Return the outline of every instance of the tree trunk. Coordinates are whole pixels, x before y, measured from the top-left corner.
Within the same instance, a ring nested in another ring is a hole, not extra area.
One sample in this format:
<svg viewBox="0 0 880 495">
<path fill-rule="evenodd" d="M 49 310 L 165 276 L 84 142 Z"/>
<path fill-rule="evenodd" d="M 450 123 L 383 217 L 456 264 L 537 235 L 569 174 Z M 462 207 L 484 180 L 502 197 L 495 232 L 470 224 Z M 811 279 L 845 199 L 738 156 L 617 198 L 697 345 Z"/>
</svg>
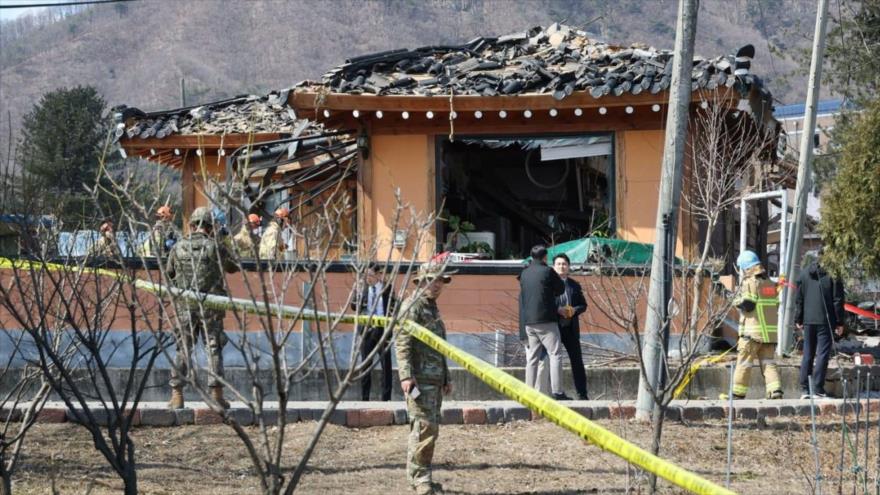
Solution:
<svg viewBox="0 0 880 495">
<path fill-rule="evenodd" d="M 133 459 L 129 459 L 129 461 L 126 465 L 125 469 L 125 473 L 123 477 L 124 489 L 124 495 L 138 495 L 137 482 L 137 471 Z"/>
<path fill-rule="evenodd" d="M 11 474 L 4 470 L 0 475 L 0 495 L 12 495 L 11 484 Z"/>
<path fill-rule="evenodd" d="M 717 224 L 717 219 L 711 218 L 707 223 L 703 247 L 700 258 L 694 270 L 694 279 L 691 306 L 691 313 L 689 317 L 689 321 L 688 350 L 692 352 L 697 340 L 697 328 L 699 328 L 697 320 L 699 317 L 701 306 L 700 305 L 704 280 L 703 272 L 711 244 L 711 236 Z"/>
<path fill-rule="evenodd" d="M 345 392 L 351 383 L 351 370 L 345 379 L 337 388 L 336 394 L 332 394 L 330 403 L 318 423 L 310 441 L 305 450 L 301 459 L 293 473 L 287 487 L 284 492 L 287 495 L 292 495 L 299 482 L 323 432 L 329 422 L 331 414 L 335 411 Z"/>
<path fill-rule="evenodd" d="M 662 431 L 667 405 L 659 404 L 655 406 L 653 417 L 653 437 L 651 453 L 659 457 L 662 437 Z M 657 483 L 657 475 L 652 473 L 650 476 L 650 489 L 649 493 L 654 494 L 656 493 Z"/>
</svg>

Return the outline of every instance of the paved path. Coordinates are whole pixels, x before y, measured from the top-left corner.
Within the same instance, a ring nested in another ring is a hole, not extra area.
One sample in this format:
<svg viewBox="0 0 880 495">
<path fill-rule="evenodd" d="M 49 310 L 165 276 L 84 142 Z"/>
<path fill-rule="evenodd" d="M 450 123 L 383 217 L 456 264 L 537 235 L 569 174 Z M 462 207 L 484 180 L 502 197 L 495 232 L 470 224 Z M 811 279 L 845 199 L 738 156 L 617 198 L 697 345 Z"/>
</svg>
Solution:
<svg viewBox="0 0 880 495">
<path fill-rule="evenodd" d="M 525 407 L 513 401 L 445 401 L 443 407 L 442 420 L 444 424 L 495 424 L 521 420 L 532 420 L 538 417 Z M 365 427 L 408 424 L 405 403 L 401 401 L 385 402 L 357 402 L 347 401 L 340 403 L 330 417 L 330 423 L 352 427 Z M 204 402 L 188 402 L 186 409 L 170 410 L 161 402 L 145 402 L 140 404 L 134 419 L 136 425 L 164 426 L 223 423 L 223 417 L 213 412 Z M 734 402 L 734 414 L 737 421 L 761 421 L 767 418 L 783 416 L 810 417 L 810 400 L 782 400 L 743 400 Z M 667 412 L 667 418 L 678 421 L 724 420 L 728 415 L 727 402 L 716 400 L 692 400 L 688 401 L 674 401 Z M 635 413 L 634 401 L 565 401 L 566 405 L 590 419 L 632 418 Z M 288 422 L 318 420 L 325 411 L 326 402 L 290 402 L 287 411 Z M 48 402 L 38 418 L 40 422 L 54 423 L 70 421 L 80 422 L 82 410 L 70 410 L 61 402 Z M 840 399 L 822 399 L 815 402 L 816 416 L 840 415 L 844 410 L 844 402 Z M 241 402 L 234 402 L 227 415 L 245 426 L 254 424 L 255 414 Z M 264 420 L 274 424 L 278 411 L 277 402 L 266 402 Z M 109 416 L 97 402 L 89 405 L 98 421 L 105 422 Z M 880 411 L 880 400 L 871 401 L 871 411 Z M 856 405 L 850 401 L 845 405 L 848 413 L 856 411 Z M 6 411 L 0 411 L 0 420 L 6 417 Z M 860 407 L 865 408 L 864 398 Z"/>
</svg>

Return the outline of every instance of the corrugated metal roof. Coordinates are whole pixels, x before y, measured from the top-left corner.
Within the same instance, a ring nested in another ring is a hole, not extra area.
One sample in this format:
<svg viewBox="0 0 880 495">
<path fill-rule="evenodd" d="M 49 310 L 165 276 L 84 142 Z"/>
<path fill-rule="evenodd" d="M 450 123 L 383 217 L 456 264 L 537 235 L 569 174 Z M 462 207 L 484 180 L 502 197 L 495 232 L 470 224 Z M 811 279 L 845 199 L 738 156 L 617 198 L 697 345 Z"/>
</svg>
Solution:
<svg viewBox="0 0 880 495">
<path fill-rule="evenodd" d="M 774 116 L 778 119 L 785 118 L 800 117 L 805 115 L 805 103 L 798 103 L 776 107 L 774 111 Z M 819 114 L 828 113 L 838 113 L 844 106 L 844 100 L 840 99 L 834 99 L 819 101 L 816 109 Z"/>
</svg>

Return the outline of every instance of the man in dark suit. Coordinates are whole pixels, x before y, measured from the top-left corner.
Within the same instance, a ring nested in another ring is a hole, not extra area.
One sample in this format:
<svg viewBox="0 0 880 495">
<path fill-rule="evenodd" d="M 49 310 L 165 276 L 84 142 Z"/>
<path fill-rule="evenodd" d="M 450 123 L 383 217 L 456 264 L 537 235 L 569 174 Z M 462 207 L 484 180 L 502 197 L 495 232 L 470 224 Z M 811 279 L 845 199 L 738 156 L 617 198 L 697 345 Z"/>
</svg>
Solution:
<svg viewBox="0 0 880 495">
<path fill-rule="evenodd" d="M 571 400 L 562 389 L 561 372 L 562 346 L 560 342 L 556 297 L 564 294 L 564 284 L 556 272 L 547 265 L 547 249 L 543 246 L 539 245 L 532 248 L 531 253 L 532 259 L 529 265 L 520 275 L 520 292 L 519 318 L 521 338 L 527 341 L 526 384 L 531 387 L 537 387 L 539 365 L 545 356 L 549 359 L 551 395 L 555 400 Z"/>
<path fill-rule="evenodd" d="M 376 264 L 370 264 L 365 275 L 365 285 L 361 290 L 356 299 L 352 304 L 352 309 L 362 315 L 383 316 L 390 316 L 394 310 L 396 303 L 391 284 L 384 282 L 384 272 Z M 380 359 L 382 371 L 382 401 L 390 401 L 392 390 L 392 365 L 390 349 L 390 335 L 373 357 Z M 357 333 L 361 338 L 361 356 L 365 361 L 379 345 L 385 330 L 382 325 L 376 325 L 368 328 L 357 327 Z M 364 375 L 361 381 L 361 393 L 363 401 L 370 401 L 371 372 Z"/>
<path fill-rule="evenodd" d="M 845 294 L 844 284 L 840 279 L 829 274 L 820 263 L 824 251 L 820 249 L 817 260 L 813 261 L 808 268 L 803 269 L 797 282 L 795 320 L 797 328 L 803 331 L 804 346 L 799 378 L 802 391 L 801 399 L 810 397 L 809 380 L 812 375 L 814 388 L 813 395 L 819 398 L 826 397 L 825 380 L 833 342 L 832 330 L 837 336 L 842 336 L 844 332 L 845 314 L 844 310 Z"/>
<path fill-rule="evenodd" d="M 577 395 L 579 400 L 588 400 L 585 372 L 580 341 L 579 316 L 587 310 L 587 304 L 582 289 L 579 283 L 569 277 L 570 269 L 570 259 L 566 254 L 560 253 L 553 258 L 553 268 L 565 284 L 565 292 L 556 298 L 560 335 L 562 343 L 566 350 L 570 361 Z"/>
</svg>

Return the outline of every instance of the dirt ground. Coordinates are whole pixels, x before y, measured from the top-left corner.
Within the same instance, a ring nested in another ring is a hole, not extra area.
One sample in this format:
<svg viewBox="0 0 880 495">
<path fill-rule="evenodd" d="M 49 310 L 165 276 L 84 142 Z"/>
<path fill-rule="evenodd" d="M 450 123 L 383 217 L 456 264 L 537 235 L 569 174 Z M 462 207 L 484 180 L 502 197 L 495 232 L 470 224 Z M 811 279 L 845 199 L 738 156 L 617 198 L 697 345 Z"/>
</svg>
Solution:
<svg viewBox="0 0 880 495">
<path fill-rule="evenodd" d="M 488 426 L 443 425 L 435 456 L 435 479 L 451 494 L 532 494 L 615 493 L 645 493 L 645 479 L 617 457 L 599 450 L 545 420 Z M 206 494 L 217 495 L 258 493 L 258 483 L 239 440 L 228 426 L 221 425 L 166 428 L 139 428 L 135 434 L 138 450 L 140 491 L 149 494 Z M 298 493 L 409 494 L 405 478 L 406 427 L 396 426 L 359 429 L 330 426 L 323 436 Z M 735 428 L 732 489 L 740 493 L 765 494 L 802 494 L 810 491 L 806 477 L 813 478 L 814 459 L 808 422 L 783 418 L 758 426 L 754 422 Z M 85 430 L 75 424 L 37 425 L 32 432 L 12 492 L 23 494 L 50 494 L 53 478 L 59 493 L 120 493 L 121 485 L 97 452 Z M 720 422 L 689 424 L 666 422 L 663 456 L 716 482 L 724 484 L 726 460 L 726 423 Z M 818 425 L 825 491 L 837 490 L 841 435 L 839 421 Z M 650 428 L 632 421 L 607 420 L 598 423 L 643 446 L 649 445 Z M 315 423 L 299 423 L 289 426 L 289 458 L 298 456 Z M 870 488 L 877 470 L 877 428 L 871 430 L 868 477 Z M 661 481 L 662 493 L 681 492 Z M 848 473 L 844 487 L 851 487 L 853 477 Z M 852 466 L 847 453 L 847 471 Z"/>
</svg>

